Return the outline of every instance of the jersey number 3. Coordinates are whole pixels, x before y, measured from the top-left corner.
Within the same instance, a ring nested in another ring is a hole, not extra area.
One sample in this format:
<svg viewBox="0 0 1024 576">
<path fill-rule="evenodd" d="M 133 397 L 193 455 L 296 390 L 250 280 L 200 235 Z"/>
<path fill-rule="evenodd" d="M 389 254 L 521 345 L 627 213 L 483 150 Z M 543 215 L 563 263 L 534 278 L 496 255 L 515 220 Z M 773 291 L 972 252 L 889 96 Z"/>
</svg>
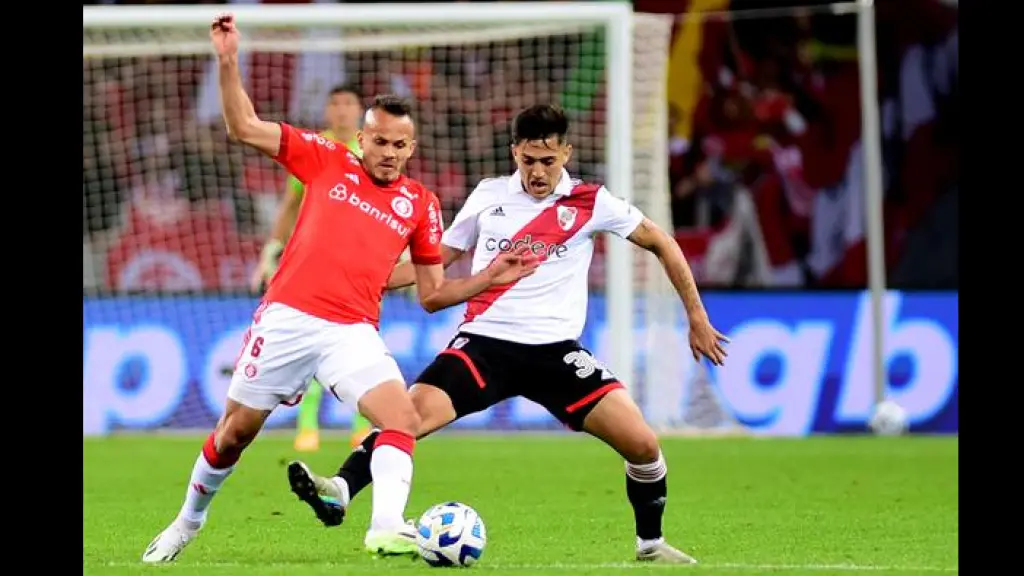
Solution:
<svg viewBox="0 0 1024 576">
<path fill-rule="evenodd" d="M 576 368 L 575 375 L 581 379 L 585 379 L 589 377 L 599 370 L 605 370 L 594 357 L 586 352 L 581 350 L 577 350 L 569 353 L 563 357 L 563 361 L 567 364 Z"/>
</svg>

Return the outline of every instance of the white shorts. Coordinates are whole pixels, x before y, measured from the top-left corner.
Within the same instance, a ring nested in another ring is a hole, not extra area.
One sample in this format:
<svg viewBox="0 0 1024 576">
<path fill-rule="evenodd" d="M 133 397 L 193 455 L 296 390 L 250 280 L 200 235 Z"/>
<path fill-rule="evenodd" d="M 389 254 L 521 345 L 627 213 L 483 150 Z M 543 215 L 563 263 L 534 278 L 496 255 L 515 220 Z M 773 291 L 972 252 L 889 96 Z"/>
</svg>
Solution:
<svg viewBox="0 0 1024 576">
<path fill-rule="evenodd" d="M 340 324 L 321 319 L 279 303 L 272 303 L 257 309 L 243 343 L 227 394 L 229 398 L 253 409 L 271 410 L 280 404 L 295 405 L 315 377 L 325 389 L 354 409 L 363 394 L 380 384 L 393 379 L 405 383 L 398 366 L 375 328 L 369 324 Z"/>
</svg>

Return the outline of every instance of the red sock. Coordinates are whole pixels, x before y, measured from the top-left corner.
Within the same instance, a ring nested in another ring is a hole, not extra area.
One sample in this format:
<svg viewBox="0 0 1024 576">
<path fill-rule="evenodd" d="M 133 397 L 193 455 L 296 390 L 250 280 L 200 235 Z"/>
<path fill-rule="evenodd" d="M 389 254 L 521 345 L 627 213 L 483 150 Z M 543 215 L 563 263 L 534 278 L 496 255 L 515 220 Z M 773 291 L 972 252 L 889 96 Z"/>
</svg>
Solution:
<svg viewBox="0 0 1024 576">
<path fill-rule="evenodd" d="M 227 468 L 233 466 L 238 460 L 241 454 L 241 450 L 230 450 L 218 452 L 215 441 L 215 433 L 211 433 L 203 445 L 202 454 L 212 468 L 219 469 Z"/>
<path fill-rule="evenodd" d="M 387 445 L 392 446 L 404 452 L 410 456 L 412 456 L 415 448 L 416 440 L 413 436 L 404 432 L 396 430 L 384 430 L 379 433 L 374 444 L 374 449 Z"/>
<path fill-rule="evenodd" d="M 241 451 L 233 451 L 221 453 L 217 452 L 212 432 L 203 446 L 202 452 L 197 458 L 193 468 L 186 494 L 185 500 L 179 513 L 180 517 L 187 522 L 192 529 L 197 529 L 205 522 L 207 511 L 214 497 L 223 483 L 233 470 L 233 465 L 238 459 Z"/>
</svg>

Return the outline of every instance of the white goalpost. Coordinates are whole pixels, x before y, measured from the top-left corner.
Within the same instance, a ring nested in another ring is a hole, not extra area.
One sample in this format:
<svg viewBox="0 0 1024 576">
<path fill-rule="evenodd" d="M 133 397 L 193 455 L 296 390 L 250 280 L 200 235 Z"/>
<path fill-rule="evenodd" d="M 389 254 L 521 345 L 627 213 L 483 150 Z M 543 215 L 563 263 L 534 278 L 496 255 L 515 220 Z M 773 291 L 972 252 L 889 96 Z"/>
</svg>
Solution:
<svg viewBox="0 0 1024 576">
<path fill-rule="evenodd" d="M 876 405 L 884 401 L 887 395 L 886 350 L 885 346 L 884 301 L 887 283 L 886 279 L 883 204 L 883 170 L 881 144 L 881 122 L 878 99 L 874 0 L 857 0 L 857 42 L 860 70 L 861 121 L 864 162 L 864 189 L 868 268 L 868 279 L 871 302 L 872 332 L 872 374 L 874 378 L 874 399 Z"/>
</svg>

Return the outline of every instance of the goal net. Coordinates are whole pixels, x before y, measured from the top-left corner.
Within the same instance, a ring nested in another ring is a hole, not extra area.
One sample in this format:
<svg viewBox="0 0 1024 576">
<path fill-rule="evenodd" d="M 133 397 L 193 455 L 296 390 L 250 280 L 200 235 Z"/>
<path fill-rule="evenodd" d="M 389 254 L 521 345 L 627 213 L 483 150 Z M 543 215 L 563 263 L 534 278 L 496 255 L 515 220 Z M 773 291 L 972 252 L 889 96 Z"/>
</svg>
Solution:
<svg viewBox="0 0 1024 576">
<path fill-rule="evenodd" d="M 287 175 L 270 160 L 227 139 L 220 114 L 215 66 L 207 30 L 217 8 L 208 6 L 86 7 L 84 14 L 83 99 L 84 424 L 87 435 L 126 429 L 201 428 L 214 424 L 223 403 L 235 357 L 258 297 L 249 290 L 250 278 L 285 190 Z M 606 183 L 615 195 L 626 196 L 666 229 L 671 229 L 667 175 L 666 69 L 672 17 L 633 13 L 621 4 L 554 5 L 361 5 L 232 5 L 243 37 L 242 69 L 246 87 L 260 117 L 323 130 L 327 93 L 336 85 L 355 86 L 367 99 L 378 93 L 398 93 L 414 103 L 419 145 L 407 172 L 438 193 L 448 223 L 479 179 L 512 171 L 508 124 L 515 111 L 536 102 L 557 102 L 571 114 L 572 175 Z M 682 313 L 655 260 L 617 240 L 601 241 L 591 273 L 591 317 L 583 341 L 631 383 L 644 408 L 662 424 L 680 425 L 691 395 L 679 393 L 677 406 L 666 411 L 662 397 L 687 386 L 678 359 L 687 357 L 685 335 L 677 321 Z M 385 299 L 381 332 L 410 382 L 454 333 L 462 314 L 459 308 L 428 316 L 400 293 Z M 462 426 L 484 428 L 558 427 L 538 406 L 516 400 L 464 420 Z M 325 427 L 346 427 L 351 408 L 324 400 L 320 420 Z M 294 423 L 296 409 L 280 409 L 269 423 L 282 428 Z M 623 14 L 632 24 L 625 37 L 613 29 Z M 468 261 L 449 269 L 451 275 L 465 274 Z M 632 56 L 615 62 L 618 46 Z M 715 403 L 713 391 L 701 404 Z"/>
</svg>

